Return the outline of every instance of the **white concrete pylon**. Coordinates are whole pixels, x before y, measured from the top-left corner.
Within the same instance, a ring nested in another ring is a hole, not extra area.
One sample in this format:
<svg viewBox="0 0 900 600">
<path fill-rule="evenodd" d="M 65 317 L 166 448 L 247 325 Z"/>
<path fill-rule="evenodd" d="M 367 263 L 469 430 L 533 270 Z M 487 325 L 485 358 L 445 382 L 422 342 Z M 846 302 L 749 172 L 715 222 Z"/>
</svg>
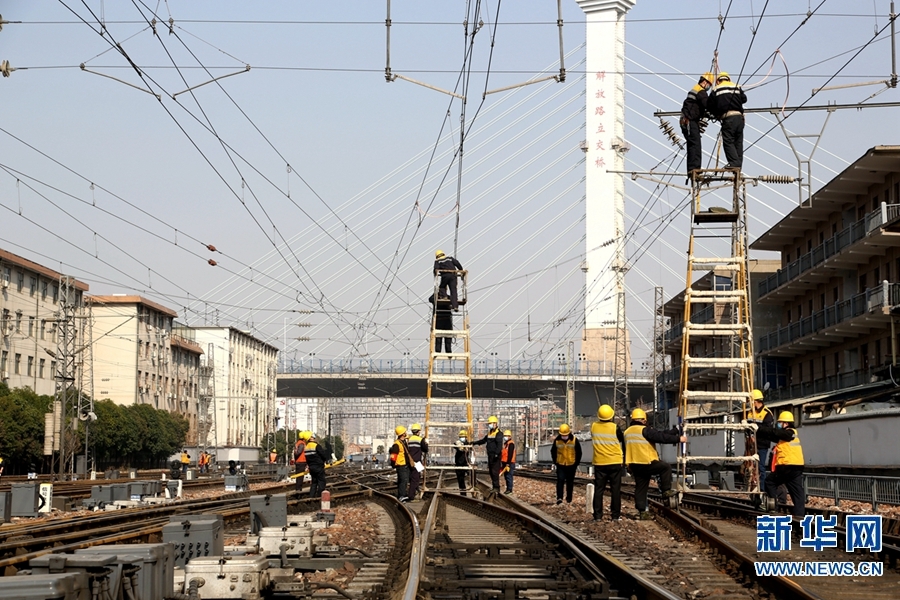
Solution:
<svg viewBox="0 0 900 600">
<path fill-rule="evenodd" d="M 625 16 L 637 0 L 575 0 L 586 15 L 586 125 L 584 150 L 586 155 L 586 258 L 584 266 L 586 278 L 584 355 L 586 359 L 607 362 L 610 367 L 629 364 L 628 357 L 616 359 L 617 324 L 620 336 L 625 330 L 624 323 L 617 322 L 625 316 L 617 308 L 617 299 L 624 290 L 625 260 L 624 237 L 624 174 L 608 172 L 624 170 L 624 154 L 627 149 L 624 127 L 624 56 Z M 628 347 L 624 342 L 618 347 Z"/>
</svg>

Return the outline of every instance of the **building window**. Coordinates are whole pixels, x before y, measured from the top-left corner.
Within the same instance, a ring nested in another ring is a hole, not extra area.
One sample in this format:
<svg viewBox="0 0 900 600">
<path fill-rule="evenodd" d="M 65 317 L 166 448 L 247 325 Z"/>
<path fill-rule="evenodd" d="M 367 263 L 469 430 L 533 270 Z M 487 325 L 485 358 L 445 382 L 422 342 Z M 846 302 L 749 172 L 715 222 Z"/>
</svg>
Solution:
<svg viewBox="0 0 900 600">
<path fill-rule="evenodd" d="M 879 208 L 879 198 L 877 195 L 873 197 L 872 204 L 872 210 L 876 212 Z"/>
<path fill-rule="evenodd" d="M 807 240 L 807 252 L 811 252 L 813 246 L 811 238 L 810 240 Z"/>
<path fill-rule="evenodd" d="M 824 243 L 824 233 L 825 232 L 821 231 L 819 233 L 819 243 L 820 245 Z"/>
<path fill-rule="evenodd" d="M 811 317 L 812 316 L 814 312 L 814 303 L 812 299 L 809 299 L 808 304 L 808 313 Z"/>
<path fill-rule="evenodd" d="M 57 303 L 58 301 L 59 292 L 59 288 L 58 284 L 54 283 L 52 287 L 52 299 L 54 303 Z"/>
<path fill-rule="evenodd" d="M 803 365 L 802 363 L 798 363 L 797 368 L 798 366 L 798 383 L 802 383 L 803 381 Z"/>
<path fill-rule="evenodd" d="M 813 382 L 815 381 L 814 365 L 814 361 L 811 359 L 809 362 L 809 371 L 810 381 Z"/>
<path fill-rule="evenodd" d="M 866 275 L 860 275 L 858 279 L 858 293 L 861 293 L 865 291 L 866 287 Z"/>
<path fill-rule="evenodd" d="M 17 275 L 17 291 L 21 293 L 23 291 L 25 278 L 24 272 L 18 270 Z"/>
<path fill-rule="evenodd" d="M 34 337 L 35 333 L 35 317 L 33 316 L 29 316 L 28 319 L 28 336 L 30 337 Z"/>
<path fill-rule="evenodd" d="M 789 251 L 785 256 L 785 265 L 790 264 L 791 260 L 791 254 Z"/>
<path fill-rule="evenodd" d="M 46 300 L 46 299 L 48 295 L 49 281 L 43 280 L 41 286 L 41 294 L 42 300 Z"/>
<path fill-rule="evenodd" d="M 862 344 L 859 349 L 861 359 L 862 363 L 862 369 L 865 373 L 869 368 L 869 359 L 868 350 L 869 352 L 868 344 Z"/>
<path fill-rule="evenodd" d="M 46 360 L 42 358 L 39 361 L 39 369 L 38 376 L 43 379 L 45 376 L 45 366 Z"/>
<path fill-rule="evenodd" d="M 877 286 L 880 282 L 881 281 L 880 274 L 880 267 L 875 267 L 874 272 L 873 285 Z"/>
<path fill-rule="evenodd" d="M 837 304 L 839 301 L 839 289 L 836 285 L 833 289 L 833 304 Z"/>
<path fill-rule="evenodd" d="M 8 351 L 3 350 L 0 356 L 0 376 L 7 371 Z"/>
<path fill-rule="evenodd" d="M 837 234 L 837 223 L 832 223 L 832 237 L 836 236 Z"/>
<path fill-rule="evenodd" d="M 50 365 L 50 376 L 55 379 L 57 372 L 57 365 L 56 361 L 51 360 Z"/>
<path fill-rule="evenodd" d="M 16 318 L 15 329 L 17 332 L 21 332 L 22 318 L 22 312 L 23 311 L 20 310 L 16 311 Z"/>
<path fill-rule="evenodd" d="M 34 296 L 36 294 L 37 290 L 37 278 L 32 276 L 32 277 L 28 278 L 30 279 L 30 296 Z"/>
<path fill-rule="evenodd" d="M 46 320 L 42 319 L 40 323 L 40 338 L 41 340 L 45 340 L 46 334 Z"/>
<path fill-rule="evenodd" d="M 835 352 L 834 355 L 833 359 L 834 363 L 834 370 L 836 375 L 840 375 L 841 370 L 840 359 L 840 352 Z"/>
<path fill-rule="evenodd" d="M 789 324 L 792 322 L 791 311 L 789 308 L 786 313 L 787 319 L 787 323 Z"/>
<path fill-rule="evenodd" d="M 20 352 L 15 354 L 14 367 L 14 374 L 20 374 L 21 370 L 21 356 Z"/>
<path fill-rule="evenodd" d="M 827 376 L 827 372 L 826 357 L 823 355 L 821 358 L 821 377 L 824 378 Z"/>
<path fill-rule="evenodd" d="M 802 306 L 803 305 L 799 304 L 797 306 L 797 315 L 798 321 L 801 320 L 802 320 L 803 316 L 802 310 Z"/>
<path fill-rule="evenodd" d="M 28 377 L 32 377 L 34 373 L 34 357 L 32 356 L 28 356 L 27 359 L 27 375 Z"/>
<path fill-rule="evenodd" d="M 826 298 L 825 293 L 821 293 L 820 296 L 820 308 L 824 310 L 826 307 Z"/>
</svg>

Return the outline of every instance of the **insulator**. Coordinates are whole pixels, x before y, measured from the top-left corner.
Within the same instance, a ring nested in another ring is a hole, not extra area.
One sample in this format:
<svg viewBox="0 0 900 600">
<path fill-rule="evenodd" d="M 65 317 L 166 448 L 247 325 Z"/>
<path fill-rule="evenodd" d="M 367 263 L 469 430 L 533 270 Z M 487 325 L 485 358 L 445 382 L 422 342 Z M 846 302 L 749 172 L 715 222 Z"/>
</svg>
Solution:
<svg viewBox="0 0 900 600">
<path fill-rule="evenodd" d="M 765 183 L 780 184 L 790 184 L 795 182 L 795 178 L 791 176 L 783 175 L 763 175 L 758 177 L 758 180 Z"/>
<path fill-rule="evenodd" d="M 698 123 L 699 130 L 702 136 L 702 134 L 704 134 L 706 129 L 708 125 L 708 119 L 704 118 L 703 117 Z"/>
<path fill-rule="evenodd" d="M 684 149 L 684 145 L 682 141 L 676 133 L 674 129 L 671 124 L 663 120 L 662 117 L 659 118 L 660 122 L 659 127 L 670 141 L 672 145 L 677 147 L 680 149 Z"/>
<path fill-rule="evenodd" d="M 216 252 L 217 250 L 215 246 L 211 244 L 209 244 L 208 246 L 207 244 L 207 249 L 212 252 Z"/>
<path fill-rule="evenodd" d="M 209 259 L 208 262 L 209 265 L 213 266 L 217 266 L 217 262 L 215 260 L 211 259 Z"/>
</svg>

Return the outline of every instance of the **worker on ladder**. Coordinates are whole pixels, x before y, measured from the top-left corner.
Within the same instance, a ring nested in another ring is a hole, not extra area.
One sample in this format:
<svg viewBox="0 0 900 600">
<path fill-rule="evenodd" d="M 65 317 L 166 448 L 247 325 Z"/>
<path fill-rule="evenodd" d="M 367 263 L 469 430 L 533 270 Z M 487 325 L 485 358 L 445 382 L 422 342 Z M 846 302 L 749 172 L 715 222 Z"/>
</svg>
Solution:
<svg viewBox="0 0 900 600">
<path fill-rule="evenodd" d="M 442 292 L 449 296 L 451 305 L 451 310 L 458 311 L 458 301 L 457 282 L 458 274 L 454 271 L 462 271 L 463 267 L 457 259 L 451 256 L 447 256 L 442 250 L 438 249 L 435 253 L 435 259 L 433 267 L 434 276 L 440 275 L 440 281 L 438 285 L 438 289 L 439 297 Z"/>
<path fill-rule="evenodd" d="M 434 329 L 440 331 L 453 331 L 453 316 L 451 308 L 449 306 L 449 300 L 445 294 L 440 293 L 436 303 L 434 294 L 430 295 L 429 302 L 433 304 L 434 320 Z M 440 352 L 443 345 L 444 351 L 448 354 L 452 352 L 452 337 L 437 337 L 436 335 L 435 340 L 434 352 Z"/>
<path fill-rule="evenodd" d="M 710 94 L 707 106 L 710 113 L 721 122 L 722 145 L 727 159 L 727 168 L 741 169 L 743 156 L 744 105 L 747 101 L 747 96 L 741 88 L 732 82 L 727 72 L 719 72 L 716 81 L 716 89 Z"/>
<path fill-rule="evenodd" d="M 689 178 L 694 170 L 700 169 L 702 165 L 702 130 L 701 122 L 707 114 L 708 91 L 713 83 L 713 74 L 708 72 L 702 75 L 697 83 L 689 91 L 682 105 L 680 123 L 681 129 L 685 139 L 687 148 L 686 164 Z"/>
</svg>

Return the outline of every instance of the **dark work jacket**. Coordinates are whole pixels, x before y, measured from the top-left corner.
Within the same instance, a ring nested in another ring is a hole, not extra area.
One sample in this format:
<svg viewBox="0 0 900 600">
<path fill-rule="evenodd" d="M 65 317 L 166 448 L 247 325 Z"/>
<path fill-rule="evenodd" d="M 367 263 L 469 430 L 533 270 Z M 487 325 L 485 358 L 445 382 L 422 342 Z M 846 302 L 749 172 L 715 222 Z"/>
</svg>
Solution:
<svg viewBox="0 0 900 600">
<path fill-rule="evenodd" d="M 434 274 L 438 274 L 438 271 L 459 270 L 463 270 L 463 267 L 458 260 L 450 256 L 445 256 L 443 259 L 435 260 L 433 268 Z"/>
<path fill-rule="evenodd" d="M 420 436 L 414 434 L 407 437 L 407 445 L 412 462 L 422 462 L 425 454 L 428 454 L 428 444 L 426 440 Z"/>
<path fill-rule="evenodd" d="M 741 88 L 730 82 L 723 83 L 711 93 L 708 100 L 707 107 L 710 113 L 718 119 L 722 119 L 727 111 L 738 111 L 743 113 L 743 105 L 747 100 L 746 95 Z"/>
<path fill-rule="evenodd" d="M 757 443 L 757 449 L 769 448 L 770 443 L 777 440 L 769 434 L 769 430 L 774 429 L 775 425 L 774 415 L 772 413 L 768 408 L 764 406 L 765 414 L 764 418 L 762 420 L 754 419 L 748 419 L 749 422 L 756 423 L 759 427 L 756 433 Z M 764 425 L 766 429 L 764 431 Z"/>
<path fill-rule="evenodd" d="M 697 83 L 688 93 L 686 98 L 683 103 L 681 111 L 683 117 L 691 121 L 698 121 L 706 114 L 707 104 L 709 96 L 708 92 Z"/>
<path fill-rule="evenodd" d="M 449 299 L 441 297 L 436 308 L 432 310 L 436 310 L 435 329 L 447 331 L 453 330 L 453 313 L 450 307 L 450 303 Z M 428 301 L 434 305 L 434 294 L 431 294 Z"/>
<path fill-rule="evenodd" d="M 680 440 L 680 435 L 676 427 L 668 431 L 660 431 L 648 426 L 644 426 L 643 433 L 644 438 L 649 442 L 655 444 L 677 444 Z M 634 421 L 632 421 L 631 425 L 640 424 Z"/>
<path fill-rule="evenodd" d="M 488 433 L 485 437 L 480 440 L 474 441 L 472 445 L 486 445 L 486 452 L 489 458 L 499 458 L 502 451 L 503 441 L 503 435 L 498 425 L 498 428 Z"/>
<path fill-rule="evenodd" d="M 311 439 L 307 443 L 305 447 L 304 453 L 307 465 L 310 471 L 317 471 L 324 470 L 325 464 L 329 458 L 325 450 L 324 446 L 320 444 L 316 441 Z"/>
<path fill-rule="evenodd" d="M 468 455 L 468 448 L 461 444 L 457 443 L 455 449 L 454 464 L 457 466 L 469 466 Z"/>
</svg>

